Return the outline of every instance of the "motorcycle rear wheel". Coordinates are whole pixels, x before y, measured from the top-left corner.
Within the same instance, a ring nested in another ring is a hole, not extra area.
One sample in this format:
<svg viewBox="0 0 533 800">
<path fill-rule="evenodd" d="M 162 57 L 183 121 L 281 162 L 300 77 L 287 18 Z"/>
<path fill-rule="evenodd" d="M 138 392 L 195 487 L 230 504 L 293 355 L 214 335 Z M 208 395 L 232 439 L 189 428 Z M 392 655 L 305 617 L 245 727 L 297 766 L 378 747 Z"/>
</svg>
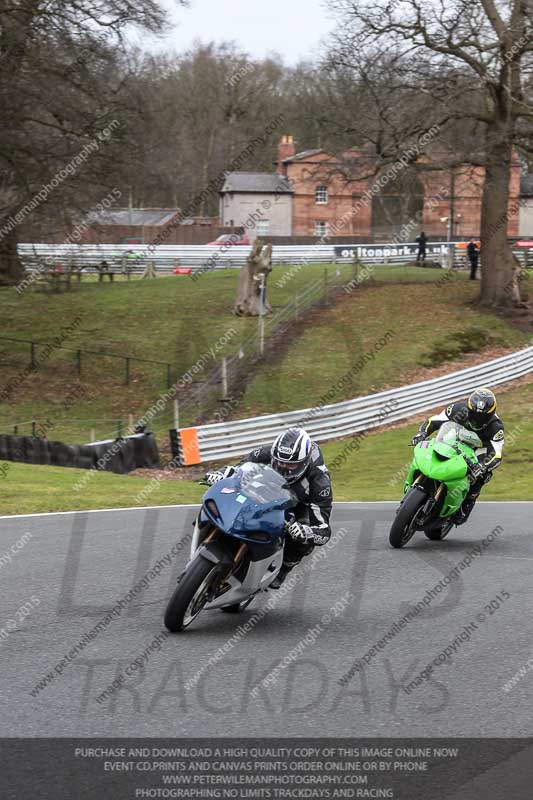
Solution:
<svg viewBox="0 0 533 800">
<path fill-rule="evenodd" d="M 407 544 L 416 532 L 416 519 L 427 499 L 427 495 L 423 491 L 416 489 L 411 489 L 405 498 L 398 510 L 390 530 L 389 539 L 391 546 L 397 549 L 401 548 Z"/>
<path fill-rule="evenodd" d="M 208 601 L 209 591 L 214 583 L 219 580 L 219 565 L 199 556 L 190 566 L 178 584 L 167 606 L 164 619 L 165 627 L 172 633 L 180 632 L 193 622 Z"/>
</svg>

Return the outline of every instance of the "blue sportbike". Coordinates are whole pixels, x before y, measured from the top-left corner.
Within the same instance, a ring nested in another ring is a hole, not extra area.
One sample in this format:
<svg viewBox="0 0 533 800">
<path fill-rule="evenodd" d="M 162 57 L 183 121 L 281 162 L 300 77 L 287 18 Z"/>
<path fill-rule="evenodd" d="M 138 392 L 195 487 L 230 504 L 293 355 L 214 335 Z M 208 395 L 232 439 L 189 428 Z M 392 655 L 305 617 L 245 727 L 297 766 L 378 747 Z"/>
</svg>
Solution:
<svg viewBox="0 0 533 800">
<path fill-rule="evenodd" d="M 286 521 L 292 516 L 291 511 L 299 502 L 282 477 L 268 465 L 247 462 L 240 466 L 232 476 L 218 482 L 205 493 L 200 513 L 195 523 L 191 547 L 190 559 L 167 606 L 164 622 L 170 632 L 179 632 L 189 626 L 202 610 L 219 609 L 228 613 L 237 613 L 245 609 L 259 592 L 266 591 L 280 570 L 283 560 Z"/>
</svg>

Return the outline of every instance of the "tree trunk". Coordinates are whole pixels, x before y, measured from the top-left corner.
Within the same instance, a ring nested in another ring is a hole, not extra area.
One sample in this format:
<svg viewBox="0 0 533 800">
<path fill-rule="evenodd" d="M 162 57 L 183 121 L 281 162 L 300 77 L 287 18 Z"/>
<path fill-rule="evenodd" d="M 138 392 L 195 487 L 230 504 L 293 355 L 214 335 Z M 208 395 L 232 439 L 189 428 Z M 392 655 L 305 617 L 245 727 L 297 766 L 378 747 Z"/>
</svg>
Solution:
<svg viewBox="0 0 533 800">
<path fill-rule="evenodd" d="M 2 234 L 0 225 L 0 285 L 12 285 L 17 284 L 24 278 L 24 268 L 19 258 L 17 250 L 17 234 L 15 229 L 9 232 L 5 235 Z M 6 220 L 5 224 L 9 224 Z"/>
<path fill-rule="evenodd" d="M 481 227 L 481 246 L 482 276 L 480 301 L 482 305 L 494 307 L 512 306 L 520 299 L 514 258 L 508 240 L 508 210 L 512 152 L 511 137 L 498 137 L 498 142 L 487 147 L 487 160 L 482 202 Z"/>
<path fill-rule="evenodd" d="M 272 310 L 270 305 L 266 300 L 266 284 L 268 275 L 272 269 L 272 245 L 264 246 L 258 238 L 253 245 L 251 253 L 241 271 L 239 277 L 236 300 L 233 313 L 239 316 L 259 316 L 261 312 L 261 283 L 265 284 L 265 303 L 264 314 L 270 314 Z"/>
</svg>

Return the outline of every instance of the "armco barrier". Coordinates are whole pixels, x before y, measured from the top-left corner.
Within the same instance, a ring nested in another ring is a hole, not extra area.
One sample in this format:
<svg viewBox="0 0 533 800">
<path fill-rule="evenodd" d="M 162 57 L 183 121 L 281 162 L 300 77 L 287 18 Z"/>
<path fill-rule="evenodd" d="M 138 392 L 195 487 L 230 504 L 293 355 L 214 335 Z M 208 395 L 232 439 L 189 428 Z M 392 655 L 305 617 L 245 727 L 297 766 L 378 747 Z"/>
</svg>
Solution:
<svg viewBox="0 0 533 800">
<path fill-rule="evenodd" d="M 173 434 L 175 454 L 180 456 L 180 463 L 185 466 L 211 461 L 229 459 L 244 455 L 255 447 L 271 442 L 280 431 L 289 426 L 304 426 L 314 440 L 321 441 L 349 436 L 388 423 L 399 421 L 462 398 L 479 385 L 495 386 L 524 376 L 533 371 L 533 346 L 521 351 L 446 375 L 400 388 L 389 390 L 339 403 L 279 414 L 206 425 L 180 430 Z"/>
<path fill-rule="evenodd" d="M 51 441 L 37 437 L 2 434 L 0 438 L 0 460 L 75 468 L 105 470 L 124 475 L 139 467 L 153 468 L 159 466 L 159 457 L 157 445 L 153 433 L 145 434 L 137 434 L 119 439 L 82 445 Z"/>
</svg>

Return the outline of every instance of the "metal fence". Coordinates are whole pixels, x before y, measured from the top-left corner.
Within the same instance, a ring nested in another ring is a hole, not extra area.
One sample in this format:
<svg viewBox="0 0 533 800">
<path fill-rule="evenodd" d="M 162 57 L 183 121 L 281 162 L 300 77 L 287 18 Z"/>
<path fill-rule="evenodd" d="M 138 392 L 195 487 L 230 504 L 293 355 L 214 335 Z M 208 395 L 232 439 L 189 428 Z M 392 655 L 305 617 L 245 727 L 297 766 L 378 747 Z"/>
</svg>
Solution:
<svg viewBox="0 0 533 800">
<path fill-rule="evenodd" d="M 196 420 L 213 411 L 220 402 L 231 400 L 234 392 L 241 384 L 241 379 L 264 354 L 272 337 L 283 334 L 289 324 L 297 322 L 311 309 L 321 304 L 327 304 L 334 292 L 356 273 L 348 267 L 339 267 L 335 270 L 325 268 L 322 276 L 314 280 L 300 292 L 293 295 L 290 300 L 273 314 L 257 319 L 257 329 L 245 338 L 234 348 L 232 353 L 222 358 L 209 372 L 205 372 L 192 383 L 186 395 L 180 398 L 180 416 L 191 410 Z"/>
<path fill-rule="evenodd" d="M 525 376 L 533 370 L 533 346 L 518 352 L 472 367 L 426 381 L 338 403 L 284 413 L 200 426 L 178 431 L 175 437 L 179 448 L 180 462 L 184 465 L 232 458 L 244 455 L 258 445 L 270 443 L 281 430 L 292 425 L 304 426 L 314 440 L 321 441 L 350 436 L 379 426 L 407 418 L 462 398 L 480 384 L 494 386 Z"/>
<path fill-rule="evenodd" d="M 172 384 L 173 380 L 177 379 L 177 372 L 171 363 L 135 356 L 118 354 L 103 350 L 93 350 L 63 347 L 62 343 L 54 348 L 62 354 L 71 354 L 70 359 L 72 370 L 80 379 L 84 374 L 84 366 L 88 358 L 110 359 L 114 362 L 122 362 L 123 378 L 122 382 L 125 386 L 130 384 L 132 376 L 132 368 L 135 363 L 155 365 L 159 368 L 168 389 Z M 27 346 L 27 368 L 33 371 L 42 365 L 39 358 L 39 348 L 50 351 L 50 342 L 21 339 L 10 337 L 0 336 L 0 346 L 3 341 Z M 113 368 L 112 372 L 113 376 L 117 376 L 117 372 Z M 15 351 L 11 349 L 10 354 L 14 355 Z"/>
<path fill-rule="evenodd" d="M 194 271 L 207 272 L 218 269 L 241 268 L 252 250 L 249 246 L 234 245 L 217 247 L 206 245 L 159 245 L 155 247 L 148 245 L 93 245 L 20 244 L 18 248 L 19 256 L 28 270 L 61 265 L 63 268 L 88 270 L 96 272 L 99 264 L 105 260 L 111 270 L 133 273 L 143 271 L 151 262 L 159 273 L 170 273 L 175 267 L 190 268 Z M 379 246 L 373 244 L 339 245 L 282 245 L 273 247 L 272 263 L 276 265 L 301 265 L 317 263 L 347 263 L 351 261 L 355 249 L 361 263 L 406 263 L 416 260 L 416 244 L 412 243 L 396 247 L 392 244 Z M 446 242 L 432 243 L 435 254 L 428 253 L 428 257 L 435 258 L 438 253 L 443 257 L 447 254 L 449 246 Z M 408 248 L 410 252 L 397 252 Z"/>
<path fill-rule="evenodd" d="M 218 247 L 207 245 L 122 245 L 96 244 L 78 245 L 44 244 L 19 244 L 18 249 L 19 255 L 27 271 L 46 270 L 60 266 L 66 270 L 97 273 L 99 265 L 105 260 L 110 272 L 129 274 L 143 273 L 147 267 L 152 265 L 157 273 L 170 275 L 175 268 L 189 269 L 194 273 L 201 274 L 221 269 L 242 268 L 252 249 L 248 246 L 235 245 Z M 416 259 L 417 243 L 406 243 L 362 244 L 358 243 L 341 245 L 277 245 L 273 247 L 272 264 L 277 265 L 302 265 L 320 263 L 349 263 L 356 257 L 361 264 L 399 264 L 414 263 Z M 428 244 L 427 260 L 440 262 L 442 266 L 463 266 L 467 261 L 465 248 L 458 248 L 457 243 L 441 242 L 432 242 Z M 525 267 L 533 264 L 528 248 L 513 248 L 514 252 Z"/>
</svg>

